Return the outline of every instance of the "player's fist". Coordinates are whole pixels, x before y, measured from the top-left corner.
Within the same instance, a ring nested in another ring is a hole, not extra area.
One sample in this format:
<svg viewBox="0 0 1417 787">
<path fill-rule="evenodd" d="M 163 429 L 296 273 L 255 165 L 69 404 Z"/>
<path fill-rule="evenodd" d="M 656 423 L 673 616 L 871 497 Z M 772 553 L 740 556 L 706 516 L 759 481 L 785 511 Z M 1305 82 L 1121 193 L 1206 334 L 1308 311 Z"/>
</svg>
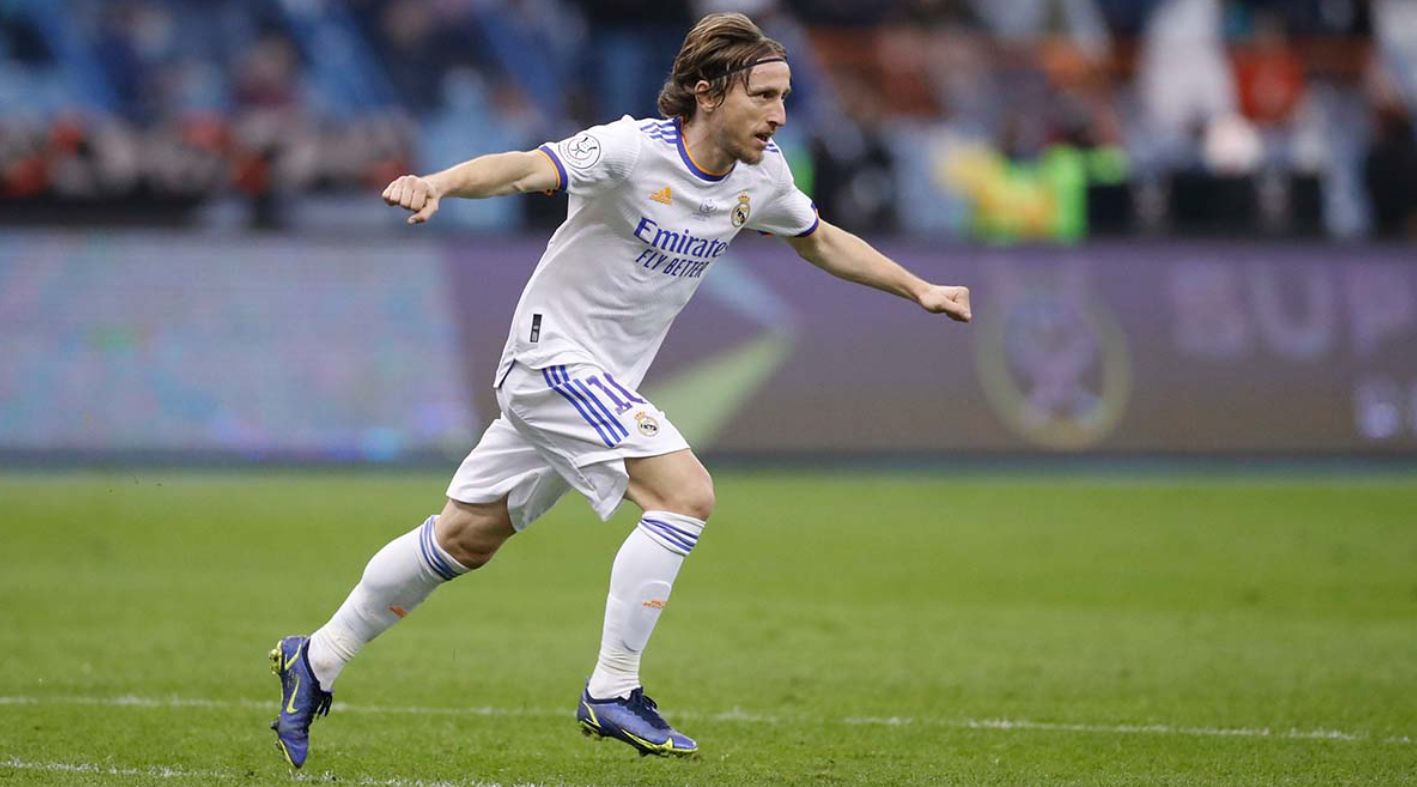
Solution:
<svg viewBox="0 0 1417 787">
<path fill-rule="evenodd" d="M 419 224 L 427 221 L 438 210 L 440 195 L 432 183 L 427 179 L 413 175 L 403 175 L 391 182 L 382 193 L 382 197 L 388 205 L 401 207 L 414 213 L 406 221 L 410 224 Z"/>
<path fill-rule="evenodd" d="M 944 313 L 952 319 L 961 322 L 969 322 L 971 318 L 970 296 L 968 288 L 963 286 L 954 286 L 932 285 L 920 295 L 919 302 L 922 307 L 933 313 Z"/>
</svg>

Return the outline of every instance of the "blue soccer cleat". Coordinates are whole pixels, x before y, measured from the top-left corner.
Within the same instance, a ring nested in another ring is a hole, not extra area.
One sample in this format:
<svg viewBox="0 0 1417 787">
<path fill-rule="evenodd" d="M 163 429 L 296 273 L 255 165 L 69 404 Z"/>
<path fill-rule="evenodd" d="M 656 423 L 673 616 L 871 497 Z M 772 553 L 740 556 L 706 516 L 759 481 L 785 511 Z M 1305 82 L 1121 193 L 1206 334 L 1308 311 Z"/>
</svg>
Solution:
<svg viewBox="0 0 1417 787">
<path fill-rule="evenodd" d="M 695 740 L 673 729 L 658 713 L 655 702 L 644 694 L 642 688 L 636 688 L 628 698 L 595 699 L 590 696 L 587 689 L 582 693 L 577 711 L 577 718 L 585 735 L 621 740 L 638 750 L 642 756 L 652 755 L 665 756 L 691 756 L 699 753 Z"/>
<path fill-rule="evenodd" d="M 269 726 L 276 731 L 278 746 L 290 764 L 299 769 L 307 758 L 309 727 L 317 715 L 328 715 L 333 693 L 322 690 L 310 666 L 307 653 L 310 638 L 303 636 L 288 636 L 279 641 L 270 654 L 272 672 L 280 678 L 282 689 L 281 705 L 279 715 Z"/>
</svg>

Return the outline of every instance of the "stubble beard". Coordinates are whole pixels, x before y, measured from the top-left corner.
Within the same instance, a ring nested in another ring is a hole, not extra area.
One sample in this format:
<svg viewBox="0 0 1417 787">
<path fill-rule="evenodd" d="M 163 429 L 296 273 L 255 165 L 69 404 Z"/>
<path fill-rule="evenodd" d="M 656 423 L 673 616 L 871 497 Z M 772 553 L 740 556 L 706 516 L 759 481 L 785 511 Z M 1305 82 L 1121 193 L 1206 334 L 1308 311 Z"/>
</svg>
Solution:
<svg viewBox="0 0 1417 787">
<path fill-rule="evenodd" d="M 735 159 L 749 165 L 757 165 L 764 159 L 765 150 L 758 150 L 749 145 L 737 144 L 732 152 Z"/>
</svg>

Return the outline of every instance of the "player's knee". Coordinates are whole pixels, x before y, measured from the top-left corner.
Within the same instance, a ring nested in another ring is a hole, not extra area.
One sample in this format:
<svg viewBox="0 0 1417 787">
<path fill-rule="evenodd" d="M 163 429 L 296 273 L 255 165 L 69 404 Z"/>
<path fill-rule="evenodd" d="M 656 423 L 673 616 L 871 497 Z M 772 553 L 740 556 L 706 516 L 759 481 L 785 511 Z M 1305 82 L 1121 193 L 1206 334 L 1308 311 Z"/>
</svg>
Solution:
<svg viewBox="0 0 1417 787">
<path fill-rule="evenodd" d="M 693 480 L 680 486 L 664 503 L 667 510 L 704 521 L 708 520 L 713 512 L 715 504 L 715 496 L 712 478 L 706 470 Z"/>
<path fill-rule="evenodd" d="M 435 530 L 440 546 L 463 566 L 471 570 L 487 564 L 506 540 L 515 533 L 505 507 L 496 504 L 472 505 L 451 501 L 439 516 Z"/>
</svg>

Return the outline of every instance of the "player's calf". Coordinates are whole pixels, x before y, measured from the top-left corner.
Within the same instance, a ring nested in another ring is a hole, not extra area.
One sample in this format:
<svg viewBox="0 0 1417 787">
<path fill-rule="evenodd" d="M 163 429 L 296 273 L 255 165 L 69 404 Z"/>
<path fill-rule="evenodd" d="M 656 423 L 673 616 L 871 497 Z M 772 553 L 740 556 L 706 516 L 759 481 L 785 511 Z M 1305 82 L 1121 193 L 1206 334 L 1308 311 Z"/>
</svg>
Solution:
<svg viewBox="0 0 1417 787">
<path fill-rule="evenodd" d="M 439 517 L 430 516 L 422 525 L 390 542 L 370 559 L 360 580 L 331 619 L 308 638 L 301 636 L 285 637 L 272 652 L 273 670 L 282 681 L 281 713 L 272 725 L 283 753 L 292 765 L 300 768 L 308 755 L 308 729 L 315 716 L 328 713 L 333 685 L 345 665 L 368 643 L 419 606 L 436 588 L 485 563 L 512 531 L 509 520 L 500 528 L 497 503 L 481 509 L 482 520 L 451 501 L 445 511 L 453 511 L 456 521 L 442 529 L 464 537 L 457 551 L 475 564 L 467 565 L 445 546 L 445 539 L 439 537 Z M 501 519 L 506 520 L 505 503 L 500 506 Z"/>
<path fill-rule="evenodd" d="M 472 571 L 487 564 L 503 544 L 516 532 L 512 524 L 505 500 L 484 504 L 471 504 L 449 499 L 435 525 L 435 533 L 439 545 L 461 565 Z"/>
</svg>

